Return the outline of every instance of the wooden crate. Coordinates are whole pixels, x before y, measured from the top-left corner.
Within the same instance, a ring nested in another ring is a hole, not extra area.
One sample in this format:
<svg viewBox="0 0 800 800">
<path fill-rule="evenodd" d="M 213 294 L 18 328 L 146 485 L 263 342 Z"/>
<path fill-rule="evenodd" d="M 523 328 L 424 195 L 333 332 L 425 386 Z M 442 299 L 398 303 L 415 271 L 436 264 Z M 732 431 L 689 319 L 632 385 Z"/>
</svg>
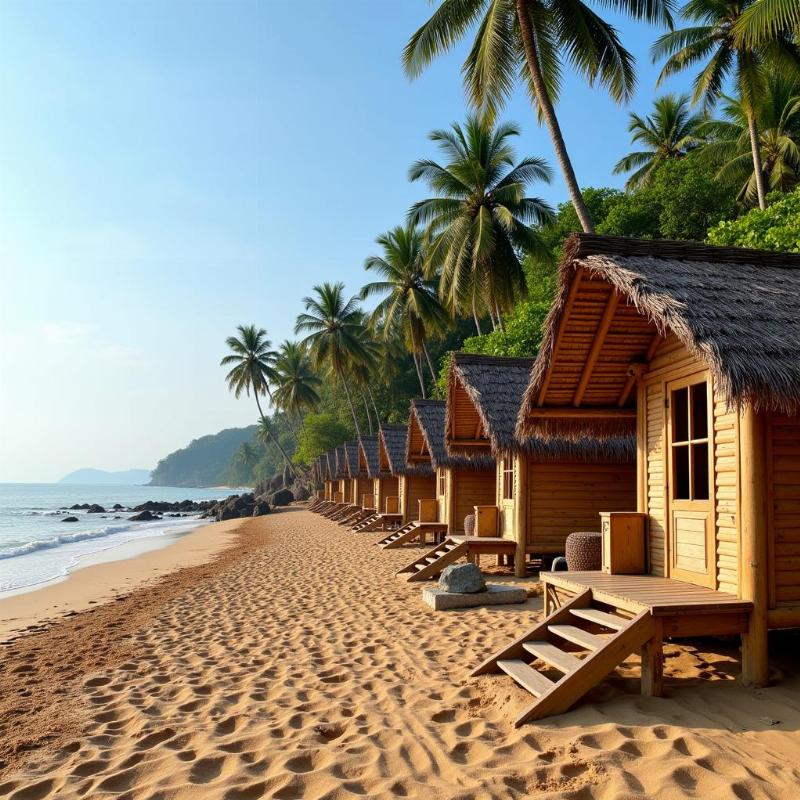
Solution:
<svg viewBox="0 0 800 800">
<path fill-rule="evenodd" d="M 635 512 L 601 512 L 602 556 L 602 571 L 609 574 L 635 574 L 640 575 L 645 573 L 646 524 L 647 514 Z"/>
</svg>

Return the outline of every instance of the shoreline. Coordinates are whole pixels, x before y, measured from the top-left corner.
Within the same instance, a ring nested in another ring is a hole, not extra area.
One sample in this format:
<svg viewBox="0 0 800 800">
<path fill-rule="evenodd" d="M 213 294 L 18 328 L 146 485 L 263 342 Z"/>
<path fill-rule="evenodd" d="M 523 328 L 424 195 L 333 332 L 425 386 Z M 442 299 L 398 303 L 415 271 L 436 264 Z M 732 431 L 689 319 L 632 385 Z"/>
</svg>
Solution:
<svg viewBox="0 0 800 800">
<path fill-rule="evenodd" d="M 114 600 L 150 582 L 182 568 L 208 562 L 234 543 L 235 534 L 239 526 L 230 524 L 240 520 L 223 523 L 200 524 L 189 531 L 131 540 L 112 547 L 85 554 L 66 575 L 0 596 L 0 642 L 8 642 L 30 631 L 54 624 L 65 617 Z"/>
</svg>

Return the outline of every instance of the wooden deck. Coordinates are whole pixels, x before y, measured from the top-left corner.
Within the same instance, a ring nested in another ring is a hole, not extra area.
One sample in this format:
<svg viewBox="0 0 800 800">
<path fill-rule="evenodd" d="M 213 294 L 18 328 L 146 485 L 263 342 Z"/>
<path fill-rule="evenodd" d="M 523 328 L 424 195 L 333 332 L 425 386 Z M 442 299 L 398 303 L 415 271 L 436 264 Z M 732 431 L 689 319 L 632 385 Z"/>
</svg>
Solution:
<svg viewBox="0 0 800 800">
<path fill-rule="evenodd" d="M 655 618 L 662 618 L 665 636 L 725 635 L 746 632 L 752 604 L 733 595 L 673 579 L 650 575 L 612 575 L 597 571 L 584 572 L 544 572 L 539 575 L 545 586 L 545 610 L 562 605 L 563 597 L 572 597 L 590 588 L 595 600 L 616 609 L 633 614 L 646 610 Z"/>
</svg>

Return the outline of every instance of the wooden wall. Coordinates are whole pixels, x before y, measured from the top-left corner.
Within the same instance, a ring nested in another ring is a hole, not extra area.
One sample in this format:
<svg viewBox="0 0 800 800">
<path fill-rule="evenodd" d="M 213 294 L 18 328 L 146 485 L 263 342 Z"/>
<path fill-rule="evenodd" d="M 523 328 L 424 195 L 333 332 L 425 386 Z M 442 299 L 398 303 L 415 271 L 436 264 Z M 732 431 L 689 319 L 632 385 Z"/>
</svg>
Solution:
<svg viewBox="0 0 800 800">
<path fill-rule="evenodd" d="M 599 515 L 600 511 L 631 511 L 636 509 L 636 468 L 634 464 L 603 464 L 579 462 L 543 462 L 528 458 L 528 501 L 526 547 L 533 553 L 564 553 L 566 536 L 575 531 L 600 531 Z"/>
<path fill-rule="evenodd" d="M 403 475 L 400 482 L 401 490 L 401 506 L 404 510 L 404 522 L 416 520 L 419 518 L 419 509 L 418 500 L 435 498 L 436 494 L 435 478 L 433 476 Z"/>
<path fill-rule="evenodd" d="M 449 533 L 464 533 L 464 519 L 466 515 L 472 513 L 474 505 L 496 505 L 496 475 L 495 470 L 480 470 L 454 469 L 453 473 L 452 482 L 454 497 L 451 505 L 452 511 L 452 519 L 450 523 Z"/>
<path fill-rule="evenodd" d="M 659 575 L 669 575 L 667 540 L 669 502 L 667 440 L 667 382 L 705 370 L 705 364 L 685 348 L 671 333 L 657 351 L 643 380 L 645 408 L 643 413 L 645 445 L 640 451 L 644 456 L 645 463 L 641 465 L 644 475 L 644 509 L 649 515 L 649 558 L 650 572 Z M 739 595 L 739 477 L 738 416 L 735 409 L 730 409 L 709 375 L 712 385 L 712 401 L 713 421 L 710 449 L 714 463 L 712 496 L 713 500 L 713 531 L 714 551 L 710 556 L 715 559 L 714 588 Z"/>
<path fill-rule="evenodd" d="M 398 484 L 399 482 L 396 476 L 373 479 L 373 490 L 376 500 L 376 509 L 380 512 L 385 512 L 385 498 L 388 496 L 398 496 L 399 488 Z"/>
<path fill-rule="evenodd" d="M 800 604 L 800 416 L 769 415 L 767 431 L 767 463 L 768 477 L 770 549 L 770 607 Z"/>
</svg>

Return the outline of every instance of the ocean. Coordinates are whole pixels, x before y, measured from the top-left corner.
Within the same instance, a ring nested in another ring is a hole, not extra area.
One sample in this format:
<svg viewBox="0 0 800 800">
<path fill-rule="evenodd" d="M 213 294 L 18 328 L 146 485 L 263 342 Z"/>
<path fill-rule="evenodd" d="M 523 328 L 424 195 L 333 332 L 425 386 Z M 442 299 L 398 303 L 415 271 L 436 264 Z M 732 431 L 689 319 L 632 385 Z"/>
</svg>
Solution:
<svg viewBox="0 0 800 800">
<path fill-rule="evenodd" d="M 148 548 L 160 546 L 206 522 L 194 516 L 177 518 L 164 517 L 162 521 L 130 522 L 131 513 L 110 510 L 114 504 L 132 507 L 150 500 L 170 501 L 220 499 L 236 491 L 228 489 L 195 489 L 141 486 L 46 484 L 0 484 L 0 596 L 27 590 L 63 578 L 79 565 L 105 551 L 106 560 L 114 558 L 113 550 L 137 542 Z M 85 510 L 66 510 L 73 504 L 96 503 L 107 509 L 107 514 L 87 514 Z M 78 516 L 79 521 L 74 523 L 61 522 L 68 515 Z"/>
</svg>

